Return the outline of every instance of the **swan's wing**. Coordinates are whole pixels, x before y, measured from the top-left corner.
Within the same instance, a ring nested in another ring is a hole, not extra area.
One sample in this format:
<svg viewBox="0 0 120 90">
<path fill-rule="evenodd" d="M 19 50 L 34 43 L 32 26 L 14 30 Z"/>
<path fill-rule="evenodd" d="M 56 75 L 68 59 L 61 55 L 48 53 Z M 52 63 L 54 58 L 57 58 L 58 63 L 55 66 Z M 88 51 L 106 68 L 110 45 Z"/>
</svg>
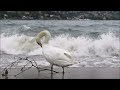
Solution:
<svg viewBox="0 0 120 90">
<path fill-rule="evenodd" d="M 71 54 L 69 54 L 66 52 L 63 54 L 69 58 L 72 58 Z"/>
<path fill-rule="evenodd" d="M 60 55 L 59 59 L 60 58 L 64 60 L 65 59 L 69 60 L 67 59 L 72 59 L 72 56 L 70 52 L 63 49 L 57 48 L 56 49 L 57 51 L 55 52 L 59 54 L 57 55 Z"/>
<path fill-rule="evenodd" d="M 56 56 L 60 55 L 61 60 L 62 58 L 65 59 L 66 58 L 71 59 L 72 57 L 71 53 L 70 52 L 63 49 L 57 48 L 56 47 L 56 52 L 54 52 L 58 55 Z"/>
<path fill-rule="evenodd" d="M 47 61 L 51 63 L 55 63 L 53 64 L 63 66 L 70 65 L 74 64 L 74 60 L 70 52 L 63 49 L 58 48 L 49 46 L 45 46 L 47 47 L 43 47 L 43 54 Z"/>
<path fill-rule="evenodd" d="M 63 60 L 67 60 L 72 58 L 72 54 L 71 56 L 70 52 L 66 51 L 66 50 L 55 47 L 49 46 L 50 47 L 43 48 L 44 55 L 48 57 L 45 58 L 50 57 L 48 58 L 53 59 L 60 60 L 58 59 Z"/>
</svg>

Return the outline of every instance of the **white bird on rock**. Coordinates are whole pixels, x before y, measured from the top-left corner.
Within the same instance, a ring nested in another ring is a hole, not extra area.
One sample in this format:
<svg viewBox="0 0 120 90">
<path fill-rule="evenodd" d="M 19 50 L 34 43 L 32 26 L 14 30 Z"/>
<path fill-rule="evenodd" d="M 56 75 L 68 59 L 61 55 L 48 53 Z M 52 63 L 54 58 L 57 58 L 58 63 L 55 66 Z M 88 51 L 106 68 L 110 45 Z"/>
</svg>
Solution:
<svg viewBox="0 0 120 90">
<path fill-rule="evenodd" d="M 51 67 L 51 74 L 53 71 L 53 65 L 55 65 L 61 67 L 62 67 L 63 71 L 64 74 L 64 67 L 70 66 L 76 63 L 72 58 L 72 55 L 70 54 L 71 53 L 63 49 L 59 48 L 49 45 L 49 41 L 51 37 L 51 35 L 49 31 L 45 30 L 43 31 L 42 31 L 37 35 L 36 40 L 37 44 L 41 46 L 43 55 L 48 62 L 50 63 Z M 42 38 L 44 37 L 44 39 L 42 42 Z"/>
</svg>

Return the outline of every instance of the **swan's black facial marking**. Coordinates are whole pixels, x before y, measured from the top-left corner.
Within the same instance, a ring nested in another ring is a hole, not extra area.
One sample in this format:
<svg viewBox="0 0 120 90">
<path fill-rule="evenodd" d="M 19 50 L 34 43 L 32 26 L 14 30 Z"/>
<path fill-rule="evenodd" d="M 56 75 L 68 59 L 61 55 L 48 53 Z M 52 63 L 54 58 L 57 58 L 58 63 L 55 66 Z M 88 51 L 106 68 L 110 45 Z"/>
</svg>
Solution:
<svg viewBox="0 0 120 90">
<path fill-rule="evenodd" d="M 37 44 L 41 46 L 42 48 L 42 44 L 37 42 Z"/>
<path fill-rule="evenodd" d="M 42 46 L 42 44 L 40 43 L 41 48 Z"/>
</svg>

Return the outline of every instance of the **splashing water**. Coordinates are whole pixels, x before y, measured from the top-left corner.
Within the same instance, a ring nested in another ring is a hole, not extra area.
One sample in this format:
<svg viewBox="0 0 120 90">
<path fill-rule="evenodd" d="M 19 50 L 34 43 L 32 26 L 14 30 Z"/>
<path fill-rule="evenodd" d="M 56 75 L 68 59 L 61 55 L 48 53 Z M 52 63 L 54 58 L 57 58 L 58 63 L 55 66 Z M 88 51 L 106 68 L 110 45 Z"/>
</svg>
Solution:
<svg viewBox="0 0 120 90">
<path fill-rule="evenodd" d="M 55 37 L 51 39 L 49 44 L 54 46 L 62 48 L 67 50 L 74 54 L 75 57 L 86 56 L 96 55 L 99 56 L 120 56 L 120 42 L 119 38 L 114 35 L 114 34 L 110 32 L 106 34 L 102 34 L 99 39 L 94 39 L 83 36 L 75 37 L 71 37 L 71 36 L 67 34 L 63 34 Z M 24 35 L 18 35 L 6 36 L 3 34 L 2 34 L 0 39 L 1 41 L 1 47 L 0 49 L 8 54 L 19 54 L 36 55 L 40 55 L 42 54 L 40 46 L 39 47 L 35 41 L 35 37 L 31 37 Z"/>
</svg>

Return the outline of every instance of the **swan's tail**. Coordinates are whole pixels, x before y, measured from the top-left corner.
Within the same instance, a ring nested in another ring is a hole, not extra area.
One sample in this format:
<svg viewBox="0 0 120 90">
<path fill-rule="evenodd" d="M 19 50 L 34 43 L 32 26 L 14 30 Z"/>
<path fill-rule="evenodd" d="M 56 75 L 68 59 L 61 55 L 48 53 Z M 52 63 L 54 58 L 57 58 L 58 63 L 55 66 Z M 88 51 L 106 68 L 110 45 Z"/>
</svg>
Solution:
<svg viewBox="0 0 120 90">
<path fill-rule="evenodd" d="M 78 64 L 80 62 L 76 60 L 75 59 L 74 57 L 73 59 L 73 54 L 71 53 L 67 54 L 69 53 L 63 53 L 68 57 L 69 57 L 72 64 Z"/>
<path fill-rule="evenodd" d="M 77 64 L 80 63 L 80 62 L 74 59 L 73 60 L 73 64 Z"/>
</svg>

